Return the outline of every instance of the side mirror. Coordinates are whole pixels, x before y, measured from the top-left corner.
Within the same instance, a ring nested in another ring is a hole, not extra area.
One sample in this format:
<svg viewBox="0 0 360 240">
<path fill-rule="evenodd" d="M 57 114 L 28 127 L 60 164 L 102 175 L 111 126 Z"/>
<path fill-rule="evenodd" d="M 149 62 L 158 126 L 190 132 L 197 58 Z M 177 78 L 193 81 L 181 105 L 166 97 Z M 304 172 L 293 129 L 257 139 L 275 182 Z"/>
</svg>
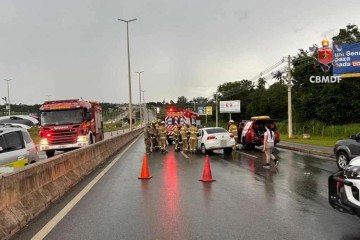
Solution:
<svg viewBox="0 0 360 240">
<path fill-rule="evenodd" d="M 350 139 L 357 140 L 358 139 L 357 135 L 352 135 L 351 134 Z"/>
<path fill-rule="evenodd" d="M 0 153 L 3 152 L 3 149 L 0 145 Z"/>
<path fill-rule="evenodd" d="M 89 112 L 87 112 L 85 116 L 86 121 L 91 121 L 92 120 L 91 113 Z"/>
</svg>

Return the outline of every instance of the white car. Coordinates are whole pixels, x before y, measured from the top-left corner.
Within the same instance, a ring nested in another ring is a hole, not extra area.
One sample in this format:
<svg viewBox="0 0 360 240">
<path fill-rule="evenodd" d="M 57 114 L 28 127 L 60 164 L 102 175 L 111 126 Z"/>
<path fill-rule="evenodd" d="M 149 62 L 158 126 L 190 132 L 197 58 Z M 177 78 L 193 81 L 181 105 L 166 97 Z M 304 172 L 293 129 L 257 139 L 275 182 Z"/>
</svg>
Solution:
<svg viewBox="0 0 360 240">
<path fill-rule="evenodd" d="M 198 149 L 200 149 L 203 154 L 205 154 L 213 150 L 216 150 L 223 149 L 225 154 L 231 154 L 232 152 L 232 148 L 235 144 L 235 142 L 234 135 L 223 128 L 221 127 L 209 127 L 205 128 L 199 129 L 198 138 Z"/>
</svg>

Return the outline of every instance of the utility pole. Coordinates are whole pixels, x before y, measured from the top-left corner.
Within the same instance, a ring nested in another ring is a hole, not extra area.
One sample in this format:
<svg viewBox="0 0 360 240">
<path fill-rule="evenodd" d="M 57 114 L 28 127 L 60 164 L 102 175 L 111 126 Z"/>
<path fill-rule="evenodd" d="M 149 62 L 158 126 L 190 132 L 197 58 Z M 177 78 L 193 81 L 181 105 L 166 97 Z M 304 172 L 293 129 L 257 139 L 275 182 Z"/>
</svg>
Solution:
<svg viewBox="0 0 360 240">
<path fill-rule="evenodd" d="M 46 95 L 47 97 L 48 102 L 50 100 L 50 96 L 52 95 Z"/>
<path fill-rule="evenodd" d="M 216 127 L 218 127 L 218 94 L 216 91 L 215 95 L 216 96 L 215 99 L 216 115 Z"/>
<path fill-rule="evenodd" d="M 133 129 L 133 124 L 132 119 L 133 115 L 132 110 L 132 105 L 131 88 L 131 78 L 130 63 L 130 59 L 129 42 L 129 36 L 128 23 L 136 20 L 137 19 L 127 20 L 118 19 L 118 20 L 126 23 L 127 27 L 127 43 L 128 61 L 128 71 L 129 89 L 129 109 L 130 127 L 130 131 L 134 130 Z"/>
<path fill-rule="evenodd" d="M 145 90 L 143 90 L 141 91 L 143 95 L 143 99 L 142 104 L 143 102 L 144 108 L 142 110 L 143 115 L 144 115 L 144 113 L 146 109 L 145 96 L 144 98 Z M 146 116 L 148 116 L 146 118 L 148 122 L 149 120 L 148 113 L 146 110 Z M 144 119 L 145 121 L 145 117 L 143 116 L 143 121 Z M 141 99 L 141 95 L 140 93 L 140 97 Z"/>
<path fill-rule="evenodd" d="M 287 78 L 288 96 L 288 136 L 289 138 L 293 138 L 293 134 L 292 117 L 292 104 L 291 87 L 292 87 L 291 82 L 291 58 L 289 54 L 288 59 L 288 69 Z"/>
<path fill-rule="evenodd" d="M 11 114 L 10 100 L 9 87 L 9 82 L 13 79 L 5 79 L 3 80 L 7 82 L 7 89 L 8 95 L 7 99 L 8 107 L 8 114 L 10 118 Z"/>
<path fill-rule="evenodd" d="M 140 107 L 140 126 L 142 126 L 142 112 L 141 105 L 142 107 L 141 102 L 141 91 L 142 93 L 141 87 L 140 74 L 144 72 L 145 71 L 140 71 L 142 72 L 136 72 L 134 73 L 138 73 L 139 77 L 139 88 L 140 102 L 139 101 Z"/>
</svg>

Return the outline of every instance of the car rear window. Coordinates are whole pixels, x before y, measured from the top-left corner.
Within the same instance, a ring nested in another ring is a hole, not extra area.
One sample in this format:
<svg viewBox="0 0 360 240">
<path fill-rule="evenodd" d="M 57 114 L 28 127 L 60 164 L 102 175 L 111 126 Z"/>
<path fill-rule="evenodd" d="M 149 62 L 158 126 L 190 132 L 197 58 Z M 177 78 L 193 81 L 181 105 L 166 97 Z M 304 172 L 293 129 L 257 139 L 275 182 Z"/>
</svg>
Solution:
<svg viewBox="0 0 360 240">
<path fill-rule="evenodd" d="M 6 143 L 7 148 L 5 149 L 8 151 L 18 150 L 23 148 L 25 147 L 22 139 L 21 134 L 18 130 L 17 132 L 11 132 L 3 135 Z"/>
<path fill-rule="evenodd" d="M 227 131 L 223 128 L 213 128 L 209 129 L 206 129 L 206 131 L 208 134 L 221 133 L 226 133 Z"/>
<path fill-rule="evenodd" d="M 257 120 L 255 121 L 254 122 L 252 128 L 255 129 L 265 129 L 265 126 L 268 122 L 271 126 L 271 130 L 276 131 L 277 129 L 276 125 L 273 120 Z"/>
</svg>

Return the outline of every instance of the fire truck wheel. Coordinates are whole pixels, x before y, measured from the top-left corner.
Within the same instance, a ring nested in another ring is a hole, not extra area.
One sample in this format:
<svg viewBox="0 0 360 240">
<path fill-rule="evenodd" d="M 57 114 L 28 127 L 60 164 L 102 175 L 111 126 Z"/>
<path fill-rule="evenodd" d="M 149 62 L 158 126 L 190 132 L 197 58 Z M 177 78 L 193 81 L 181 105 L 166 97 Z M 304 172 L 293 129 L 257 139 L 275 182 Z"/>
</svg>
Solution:
<svg viewBox="0 0 360 240">
<path fill-rule="evenodd" d="M 46 151 L 46 154 L 47 158 L 53 157 L 55 154 L 55 150 L 48 150 L 50 151 Z"/>
</svg>

